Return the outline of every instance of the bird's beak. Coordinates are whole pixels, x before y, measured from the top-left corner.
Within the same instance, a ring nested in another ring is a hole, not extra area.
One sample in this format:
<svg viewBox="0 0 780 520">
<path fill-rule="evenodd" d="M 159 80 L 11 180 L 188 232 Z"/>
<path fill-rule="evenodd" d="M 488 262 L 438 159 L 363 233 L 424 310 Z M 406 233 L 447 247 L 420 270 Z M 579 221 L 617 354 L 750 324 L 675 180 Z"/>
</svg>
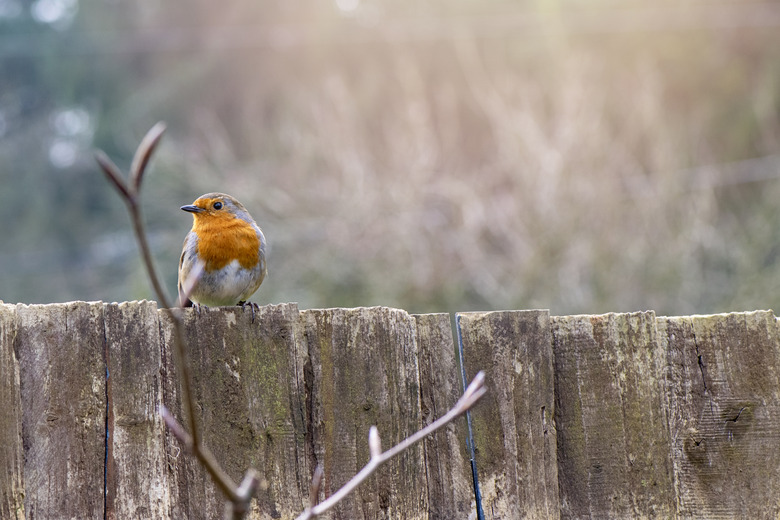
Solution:
<svg viewBox="0 0 780 520">
<path fill-rule="evenodd" d="M 204 209 L 194 205 L 185 205 L 180 208 L 180 209 L 187 212 L 194 213 L 200 213 L 205 211 Z"/>
</svg>

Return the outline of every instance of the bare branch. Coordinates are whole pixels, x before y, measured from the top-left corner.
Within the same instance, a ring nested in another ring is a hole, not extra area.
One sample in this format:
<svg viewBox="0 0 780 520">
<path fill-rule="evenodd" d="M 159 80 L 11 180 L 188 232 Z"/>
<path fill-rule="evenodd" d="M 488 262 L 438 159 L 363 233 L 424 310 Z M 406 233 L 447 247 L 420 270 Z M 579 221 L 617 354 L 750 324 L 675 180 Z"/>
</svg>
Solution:
<svg viewBox="0 0 780 520">
<path fill-rule="evenodd" d="M 185 352 L 181 318 L 177 312 L 171 312 L 174 331 L 174 342 L 177 360 L 177 365 L 181 372 L 180 377 L 180 384 L 183 396 L 182 400 L 189 423 L 191 434 L 183 438 L 176 434 L 176 430 L 171 430 L 199 460 L 212 478 L 216 485 L 220 489 L 230 502 L 236 503 L 241 501 L 236 484 L 222 468 L 208 449 L 203 445 L 198 425 L 194 413 L 194 403 L 192 396 L 191 374 Z M 172 420 L 182 433 L 183 429 L 169 413 L 169 418 L 162 417 L 169 426 Z M 161 408 L 160 413 L 167 412 L 166 408 Z"/>
<path fill-rule="evenodd" d="M 101 168 L 106 176 L 113 184 L 119 192 L 121 197 L 127 202 L 133 200 L 122 177 L 121 171 L 105 153 L 99 150 L 95 154 L 95 158 Z"/>
<path fill-rule="evenodd" d="M 251 499 L 255 492 L 261 485 L 261 480 L 257 471 L 252 468 L 249 468 L 237 491 L 239 496 L 248 503 Z"/>
<path fill-rule="evenodd" d="M 320 463 L 315 469 L 310 486 L 310 502 L 308 507 L 304 511 L 296 520 L 308 520 L 317 516 L 312 512 L 318 502 L 320 490 L 324 474 L 323 466 Z"/>
<path fill-rule="evenodd" d="M 138 206 L 133 202 L 130 206 L 131 217 L 137 240 L 139 244 L 146 269 L 154 290 L 161 305 L 165 308 L 171 308 L 169 300 L 157 274 L 152 258 L 145 231 L 142 217 Z"/>
<path fill-rule="evenodd" d="M 378 430 L 377 426 L 371 426 L 369 432 L 369 437 L 368 442 L 370 453 L 371 458 L 375 458 L 381 456 L 382 451 L 381 446 L 381 441 Z"/>
<path fill-rule="evenodd" d="M 183 443 L 188 450 L 198 459 L 207 471 L 217 486 L 228 499 L 232 503 L 238 503 L 244 500 L 240 494 L 236 485 L 227 473 L 221 468 L 211 452 L 205 446 L 196 444 L 193 439 L 182 427 L 166 407 L 161 406 L 159 412 L 167 426 L 178 440 Z"/>
<path fill-rule="evenodd" d="M 309 509 L 315 507 L 318 502 L 320 490 L 324 474 L 324 471 L 322 465 L 318 465 L 315 470 L 311 483 L 310 488 L 310 505 Z"/>
<path fill-rule="evenodd" d="M 369 444 L 371 451 L 371 457 L 368 463 L 349 481 L 345 485 L 324 501 L 308 509 L 295 520 L 307 520 L 319 516 L 334 506 L 350 493 L 379 467 L 383 463 L 407 449 L 420 440 L 444 426 L 470 409 L 487 392 L 484 385 L 485 375 L 481 370 L 472 381 L 454 407 L 443 416 L 426 427 L 405 439 L 395 446 L 384 452 L 376 454 L 375 447 L 371 447 L 372 443 L 379 443 L 379 435 L 375 427 L 371 428 L 369 435 Z"/>
<path fill-rule="evenodd" d="M 225 518 L 228 520 L 241 520 L 250 511 L 251 505 L 251 499 L 258 488 L 261 484 L 260 478 L 255 469 L 249 468 L 237 491 L 238 501 L 229 502 L 226 506 L 226 511 Z"/>
<path fill-rule="evenodd" d="M 170 312 L 174 331 L 173 340 L 177 366 L 179 373 L 184 413 L 188 417 L 190 433 L 186 432 L 165 407 L 160 407 L 160 413 L 164 421 L 173 434 L 193 453 L 210 475 L 215 484 L 234 506 L 233 511 L 247 510 L 251 495 L 245 497 L 240 494 L 238 487 L 222 468 L 211 453 L 202 443 L 194 411 L 195 409 L 192 393 L 191 373 L 186 355 L 183 328 L 183 321 L 177 309 Z M 129 186 L 123 181 L 121 172 L 102 150 L 96 153 L 96 160 L 127 204 L 134 230 L 148 274 L 159 302 L 166 310 L 171 307 L 157 275 L 152 259 L 137 198 L 144 172 L 153 153 L 165 129 L 164 123 L 157 123 L 146 135 L 135 154 L 131 169 L 131 185 Z M 245 492 L 255 493 L 257 474 L 251 469 L 247 474 Z M 190 277 L 189 293 L 202 275 L 203 266 L 196 266 Z"/>
<path fill-rule="evenodd" d="M 159 409 L 159 413 L 168 428 L 179 441 L 189 449 L 191 449 L 192 443 L 192 438 L 181 426 L 171 414 L 169 410 L 162 404 Z"/>
<path fill-rule="evenodd" d="M 138 147 L 131 164 L 130 173 L 130 188 L 136 196 L 139 192 L 142 179 L 149 161 L 166 128 L 165 122 L 160 121 L 153 126 L 147 133 Z"/>
<path fill-rule="evenodd" d="M 95 156 L 98 163 L 106 175 L 112 182 L 128 206 L 135 233 L 142 255 L 145 266 L 154 290 L 161 305 L 165 308 L 169 308 L 170 304 L 155 269 L 150 250 L 146 237 L 143 221 L 137 199 L 138 193 L 137 189 L 140 184 L 140 180 L 152 153 L 160 139 L 165 128 L 164 123 L 158 123 L 149 131 L 136 152 L 131 171 L 131 185 L 129 186 L 123 181 L 121 172 L 104 152 L 98 151 Z"/>
</svg>

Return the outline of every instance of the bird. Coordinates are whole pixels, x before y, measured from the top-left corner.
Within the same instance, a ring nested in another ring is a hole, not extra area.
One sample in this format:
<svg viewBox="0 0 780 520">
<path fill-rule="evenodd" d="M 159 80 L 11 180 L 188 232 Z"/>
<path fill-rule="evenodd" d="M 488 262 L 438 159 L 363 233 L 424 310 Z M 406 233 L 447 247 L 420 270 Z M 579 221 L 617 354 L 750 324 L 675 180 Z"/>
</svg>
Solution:
<svg viewBox="0 0 780 520">
<path fill-rule="evenodd" d="M 181 206 L 181 210 L 191 213 L 193 217 L 193 226 L 185 238 L 182 253 L 179 261 L 178 280 L 179 306 L 186 307 L 196 304 L 198 309 L 203 306 L 251 305 L 253 319 L 256 304 L 248 303 L 249 297 L 255 293 L 267 275 L 266 254 L 266 240 L 262 231 L 242 204 L 232 196 L 217 191 L 199 196 L 192 204 Z"/>
</svg>

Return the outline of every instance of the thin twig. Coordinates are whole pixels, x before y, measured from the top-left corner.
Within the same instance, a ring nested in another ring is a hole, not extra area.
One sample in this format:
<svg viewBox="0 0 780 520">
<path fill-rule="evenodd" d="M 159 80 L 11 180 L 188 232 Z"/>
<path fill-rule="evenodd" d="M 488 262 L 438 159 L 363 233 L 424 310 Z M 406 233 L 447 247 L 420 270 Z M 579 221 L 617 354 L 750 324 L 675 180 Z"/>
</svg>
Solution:
<svg viewBox="0 0 780 520">
<path fill-rule="evenodd" d="M 130 174 L 131 184 L 126 183 L 123 179 L 119 169 L 103 151 L 96 152 L 96 160 L 108 178 L 117 189 L 128 207 L 137 241 L 141 250 L 144 263 L 155 293 L 163 308 L 171 308 L 170 304 L 156 271 L 152 258 L 145 231 L 139 204 L 141 181 L 151 155 L 160 139 L 165 128 L 164 123 L 158 123 L 148 132 L 139 146 L 134 158 Z"/>
<path fill-rule="evenodd" d="M 134 204 L 130 206 L 133 225 L 141 250 L 144 262 L 155 292 L 161 303 L 164 308 L 171 308 L 170 302 L 162 286 L 153 263 L 150 250 L 146 236 L 143 220 L 138 206 Z"/>
<path fill-rule="evenodd" d="M 113 184 L 125 201 L 129 200 L 131 196 L 122 179 L 122 175 L 117 166 L 113 162 L 102 150 L 98 150 L 95 155 L 96 160 L 108 178 Z"/>
<path fill-rule="evenodd" d="M 378 432 L 375 427 L 370 428 L 369 443 L 371 454 L 369 462 L 349 481 L 326 500 L 305 510 L 296 520 L 306 520 L 317 517 L 333 507 L 365 480 L 369 476 L 383 463 L 407 449 L 424 438 L 452 421 L 470 409 L 487 392 L 484 383 L 485 375 L 481 370 L 472 381 L 464 393 L 452 409 L 439 419 L 405 439 L 385 452 L 381 452 L 381 446 Z"/>
<path fill-rule="evenodd" d="M 158 412 L 168 428 L 177 439 L 188 448 L 192 445 L 192 437 L 187 433 L 164 405 L 160 405 Z"/>
<path fill-rule="evenodd" d="M 229 502 L 227 508 L 225 518 L 232 520 L 241 520 L 250 511 L 251 505 L 251 500 L 260 485 L 260 478 L 256 470 L 250 468 L 247 472 L 243 480 L 237 490 L 238 500 Z"/>
<path fill-rule="evenodd" d="M 318 464 L 315 470 L 310 486 L 310 500 L 309 509 L 314 508 L 317 504 L 319 499 L 319 495 L 322 482 L 324 475 L 324 471 L 322 465 Z"/>
<path fill-rule="evenodd" d="M 241 496 L 235 483 L 229 475 L 224 471 L 216 460 L 214 456 L 206 446 L 195 444 L 194 438 L 186 432 L 166 407 L 161 406 L 159 412 L 166 425 L 174 435 L 203 465 L 217 486 L 230 501 L 234 503 L 243 501 Z M 248 471 L 255 471 L 251 469 Z"/>
<path fill-rule="evenodd" d="M 161 407 L 160 412 L 166 424 L 172 432 L 184 445 L 188 447 L 205 468 L 217 486 L 234 506 L 233 511 L 247 510 L 251 495 L 247 498 L 241 495 L 238 487 L 222 468 L 208 449 L 203 444 L 194 411 L 195 407 L 192 395 L 192 382 L 191 372 L 186 354 L 183 329 L 183 321 L 177 308 L 170 313 L 174 330 L 173 340 L 177 366 L 180 373 L 180 383 L 184 413 L 187 417 L 190 433 L 186 432 L 165 408 Z M 133 225 L 135 235 L 141 250 L 143 261 L 157 297 L 163 308 L 170 309 L 171 305 L 161 284 L 153 262 L 145 231 L 139 203 L 140 191 L 144 173 L 165 129 L 165 125 L 161 121 L 147 132 L 136 152 L 131 166 L 130 183 L 125 182 L 119 169 L 103 151 L 96 152 L 96 159 L 101 168 L 127 205 Z M 202 274 L 202 267 L 196 266 L 186 290 L 188 295 Z M 255 470 L 249 470 L 244 482 L 252 482 L 257 479 Z M 247 488 L 252 494 L 256 488 L 255 485 Z"/>
<path fill-rule="evenodd" d="M 130 171 L 131 175 L 130 180 L 130 184 L 133 190 L 138 193 L 147 165 L 165 130 L 166 126 L 164 122 L 158 122 L 149 130 L 138 147 L 132 161 Z"/>
</svg>

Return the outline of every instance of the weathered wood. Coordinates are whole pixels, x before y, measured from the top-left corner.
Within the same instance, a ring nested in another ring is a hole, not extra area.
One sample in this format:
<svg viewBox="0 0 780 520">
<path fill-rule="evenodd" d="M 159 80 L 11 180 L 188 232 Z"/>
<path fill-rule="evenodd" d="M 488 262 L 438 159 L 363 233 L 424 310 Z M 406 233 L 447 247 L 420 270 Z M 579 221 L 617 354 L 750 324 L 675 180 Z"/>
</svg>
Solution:
<svg viewBox="0 0 780 520">
<path fill-rule="evenodd" d="M 106 372 L 103 347 L 103 303 L 74 302 L 65 304 L 17 306 L 19 325 L 15 343 L 19 361 L 22 411 L 22 433 L 25 456 L 24 479 L 26 515 L 30 518 L 57 518 L 102 519 L 104 515 L 104 477 L 106 406 Z"/>
<path fill-rule="evenodd" d="M 483 506 L 488 518 L 775 518 L 780 515 L 780 339 L 776 317 L 770 312 L 656 319 L 653 313 L 550 317 L 545 310 L 461 314 L 468 378 L 485 369 L 489 393 L 473 412 Z M 185 310 L 187 348 L 193 373 L 196 412 L 205 442 L 236 481 L 252 466 L 266 479 L 248 518 L 294 518 L 307 505 L 309 480 L 317 463 L 326 469 L 323 496 L 333 493 L 368 461 L 368 427 L 377 424 L 385 449 L 442 415 L 462 394 L 448 314 L 411 316 L 399 309 L 373 308 L 298 311 L 294 304 L 261 307 L 252 321 L 250 308 Z M 111 304 L 76 302 L 41 306 L 0 304 L 0 436 L 5 448 L 0 453 L 0 518 L 220 518 L 224 500 L 203 470 L 162 425 L 156 410 L 162 401 L 181 419 L 180 390 L 172 348 L 170 311 L 158 310 L 154 301 Z M 462 518 L 475 515 L 462 418 L 387 464 L 333 511 L 328 518 Z"/>
<path fill-rule="evenodd" d="M 22 411 L 20 393 L 20 379 L 19 366 L 14 349 L 14 340 L 17 330 L 17 317 L 14 306 L 0 303 L 0 404 L 0 447 L 0 518 L 20 520 L 25 517 L 23 477 L 22 422 Z"/>
<path fill-rule="evenodd" d="M 659 340 L 667 348 L 670 371 L 670 425 L 679 517 L 687 518 L 716 519 L 723 518 L 777 518 L 780 514 L 780 347 L 777 320 L 771 311 L 709 316 L 659 318 Z"/>
<path fill-rule="evenodd" d="M 311 395 L 311 431 L 316 461 L 324 466 L 323 493 L 330 495 L 350 479 L 369 460 L 368 435 L 370 426 L 377 425 L 384 448 L 390 447 L 421 428 L 419 368 L 414 319 L 404 311 L 385 308 L 303 310 L 302 317 L 312 370 Z M 419 444 L 384 465 L 350 496 L 336 506 L 331 517 L 338 519 L 381 518 L 424 518 L 428 507 L 423 450 Z"/>
<path fill-rule="evenodd" d="M 473 491 L 463 428 L 459 428 L 464 419 L 460 419 L 424 440 L 424 451 L 428 498 L 428 517 L 432 520 L 466 518 L 474 511 Z M 457 401 L 462 393 L 462 385 L 455 353 L 450 316 L 446 314 L 414 315 L 416 326 L 419 357 L 421 408 L 423 422 L 426 426 L 446 413 Z"/>
<path fill-rule="evenodd" d="M 553 347 L 555 354 L 556 386 L 556 411 L 555 422 L 558 433 L 558 455 L 562 518 L 672 518 L 675 512 L 665 387 L 665 350 L 656 342 L 655 314 L 646 313 L 556 317 L 552 322 Z"/>
<path fill-rule="evenodd" d="M 488 393 L 472 413 L 484 512 L 488 518 L 557 518 L 559 514 L 558 469 L 556 458 L 556 433 L 553 420 L 555 412 L 553 360 L 550 335 L 549 311 L 508 311 L 481 313 L 461 313 L 460 319 L 467 376 L 471 379 L 478 370 L 485 370 Z"/>
<path fill-rule="evenodd" d="M 104 306 L 106 356 L 108 371 L 107 387 L 108 409 L 108 443 L 106 489 L 106 517 L 119 519 L 134 518 L 167 518 L 171 509 L 171 494 L 166 465 L 164 425 L 158 413 L 162 398 L 160 334 L 157 326 L 158 312 L 155 302 L 144 301 L 108 304 Z"/>
<path fill-rule="evenodd" d="M 306 446 L 303 368 L 304 358 L 298 346 L 298 310 L 294 304 L 261 307 L 252 322 L 250 308 L 192 309 L 185 311 L 186 341 L 193 378 L 194 393 L 205 445 L 212 451 L 228 474 L 238 483 L 250 467 L 256 468 L 265 480 L 248 518 L 292 518 L 301 512 L 307 502 L 311 471 Z M 168 457 L 177 491 L 172 518 L 203 519 L 219 518 L 223 511 L 224 500 L 205 472 L 190 455 Z M 185 418 L 180 415 L 181 405 L 173 348 L 170 318 L 163 314 L 162 324 L 166 378 L 164 401 L 186 426 Z M 179 443 L 173 438 L 169 453 L 175 451 Z"/>
</svg>

